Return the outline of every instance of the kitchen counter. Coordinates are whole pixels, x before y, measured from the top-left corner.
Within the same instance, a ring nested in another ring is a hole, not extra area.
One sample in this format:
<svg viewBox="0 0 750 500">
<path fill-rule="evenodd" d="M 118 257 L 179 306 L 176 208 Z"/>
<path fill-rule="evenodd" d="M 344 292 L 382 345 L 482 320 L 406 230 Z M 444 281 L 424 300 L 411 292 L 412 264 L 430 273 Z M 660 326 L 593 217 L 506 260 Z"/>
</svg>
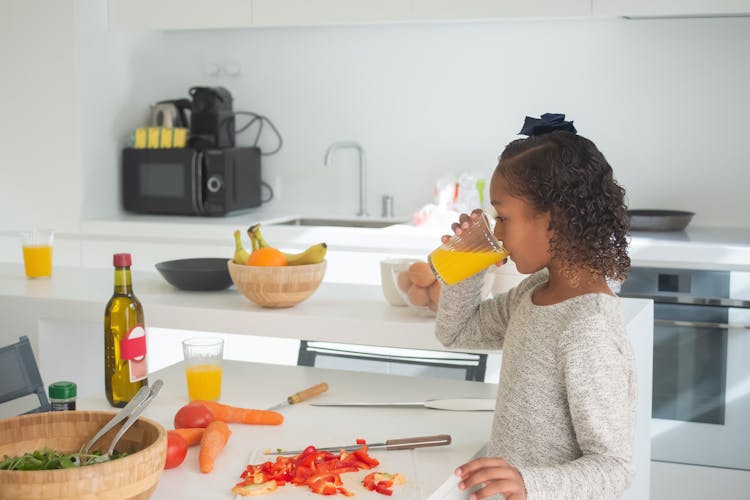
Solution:
<svg viewBox="0 0 750 500">
<path fill-rule="evenodd" d="M 249 301 L 232 287 L 224 291 L 201 292 L 181 291 L 166 283 L 156 271 L 133 272 L 134 291 L 143 304 L 148 326 L 203 331 L 214 331 L 237 334 L 432 350 L 446 350 L 434 337 L 434 318 L 407 307 L 392 307 L 386 303 L 380 286 L 351 284 L 325 283 L 306 301 L 288 309 L 270 309 L 261 307 Z M 100 323 L 105 305 L 112 293 L 112 270 L 56 266 L 50 279 L 26 280 L 21 264 L 0 264 L 0 310 L 14 327 L 9 329 L 12 335 L 36 331 L 38 320 L 85 321 Z M 630 321 L 642 311 L 644 301 L 623 298 L 622 303 L 626 321 Z"/>
<path fill-rule="evenodd" d="M 404 473 L 409 483 L 399 493 L 397 488 L 393 498 L 427 498 L 452 472 L 454 468 L 472 457 L 488 440 L 493 412 L 457 412 L 421 409 L 370 409 L 313 407 L 306 402 L 281 410 L 286 419 L 281 426 L 261 426 L 230 424 L 232 434 L 210 475 L 198 471 L 198 447 L 191 447 L 183 464 L 175 469 L 165 470 L 152 498 L 157 500 L 178 498 L 182 500 L 234 498 L 230 491 L 247 464 L 253 450 L 278 449 L 300 449 L 312 444 L 319 447 L 343 445 L 362 437 L 371 443 L 406 437 L 451 434 L 451 445 L 409 451 L 371 452 L 382 463 L 381 470 Z M 222 403 L 253 408 L 267 408 L 301 389 L 326 380 L 330 390 L 310 402 L 357 400 L 382 401 L 420 401 L 431 398 L 454 397 L 472 397 L 495 398 L 496 384 L 446 380 L 437 385 L 430 378 L 367 374 L 305 367 L 290 367 L 227 361 L 223 371 Z M 179 363 L 150 375 L 150 383 L 160 377 L 164 382 L 164 389 L 144 414 L 171 430 L 175 411 L 188 402 L 183 366 Z M 112 409 L 103 398 L 103 386 L 98 395 L 78 399 L 78 409 Z M 276 490 L 272 498 L 309 498 L 291 485 Z M 371 495 L 363 493 L 356 496 L 363 498 Z"/>
<path fill-rule="evenodd" d="M 261 223 L 266 240 L 283 251 L 298 252 L 313 244 L 324 241 L 328 244 L 328 267 L 324 282 L 334 283 L 380 285 L 379 261 L 387 257 L 425 258 L 430 251 L 439 245 L 440 236 L 449 231 L 448 216 L 441 224 L 434 221 L 422 226 L 399 223 L 399 218 L 392 219 L 393 225 L 379 229 L 365 228 L 281 225 L 273 223 L 297 217 L 298 213 L 273 211 L 263 207 L 233 216 L 215 218 L 180 216 L 161 216 L 125 214 L 108 218 L 82 220 L 77 231 L 56 233 L 54 254 L 55 266 L 79 266 L 111 269 L 111 257 L 113 253 L 128 251 L 134 255 L 133 270 L 153 270 L 155 263 L 174 259 L 202 257 L 231 257 L 234 250 L 233 231 L 242 230 L 246 247 L 250 244 L 243 232 L 252 224 Z M 705 228 L 689 226 L 686 231 L 670 232 L 633 232 L 629 252 L 634 266 L 722 270 L 750 273 L 750 229 L 732 228 Z M 0 235 L 0 262 L 22 262 L 17 231 L 1 230 Z M 509 283 L 520 276 L 512 264 L 499 268 L 498 273 L 508 275 Z M 304 215 L 319 218 L 341 218 L 341 214 L 315 214 Z M 358 219 L 350 215 L 343 218 Z"/>
</svg>

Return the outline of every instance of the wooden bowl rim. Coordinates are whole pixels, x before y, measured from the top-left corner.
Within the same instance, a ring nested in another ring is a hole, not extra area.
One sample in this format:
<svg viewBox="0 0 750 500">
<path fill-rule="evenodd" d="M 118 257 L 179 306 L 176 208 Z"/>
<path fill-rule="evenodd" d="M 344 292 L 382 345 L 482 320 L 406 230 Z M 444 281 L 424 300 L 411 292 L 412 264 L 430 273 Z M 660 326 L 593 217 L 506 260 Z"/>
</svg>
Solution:
<svg viewBox="0 0 750 500">
<path fill-rule="evenodd" d="M 233 269 L 241 271 L 244 270 L 250 271 L 269 272 L 268 270 L 273 270 L 279 272 L 284 272 L 289 273 L 296 269 L 298 270 L 303 269 L 309 270 L 316 267 L 322 267 L 326 265 L 328 259 L 325 259 L 318 263 L 281 266 L 257 266 L 234 263 L 232 259 L 228 259 L 228 267 L 230 271 Z"/>
</svg>

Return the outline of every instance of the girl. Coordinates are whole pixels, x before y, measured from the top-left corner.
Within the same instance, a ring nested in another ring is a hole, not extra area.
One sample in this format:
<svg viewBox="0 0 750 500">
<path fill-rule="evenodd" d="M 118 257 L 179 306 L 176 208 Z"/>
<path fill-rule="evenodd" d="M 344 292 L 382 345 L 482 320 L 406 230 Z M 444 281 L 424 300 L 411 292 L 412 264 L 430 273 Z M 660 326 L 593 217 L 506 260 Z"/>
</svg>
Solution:
<svg viewBox="0 0 750 500">
<path fill-rule="evenodd" d="M 506 500 L 541 499 L 599 500 L 620 498 L 634 473 L 631 461 L 635 416 L 635 388 L 634 359 L 617 298 L 610 289 L 606 279 L 623 280 L 631 264 L 627 254 L 628 221 L 623 190 L 614 180 L 610 165 L 592 142 L 571 132 L 545 129 L 543 134 L 511 142 L 503 152 L 490 182 L 490 199 L 496 214 L 495 235 L 504 245 L 521 273 L 531 275 L 514 289 L 485 301 L 479 300 L 484 271 L 453 286 L 443 286 L 436 325 L 436 337 L 447 347 L 502 350 L 501 372 L 488 455 L 457 467 L 460 490 L 477 489 L 468 497 L 473 500 L 502 494 Z M 470 217 L 482 216 L 479 210 L 469 215 L 463 214 L 451 228 L 459 235 Z"/>
</svg>

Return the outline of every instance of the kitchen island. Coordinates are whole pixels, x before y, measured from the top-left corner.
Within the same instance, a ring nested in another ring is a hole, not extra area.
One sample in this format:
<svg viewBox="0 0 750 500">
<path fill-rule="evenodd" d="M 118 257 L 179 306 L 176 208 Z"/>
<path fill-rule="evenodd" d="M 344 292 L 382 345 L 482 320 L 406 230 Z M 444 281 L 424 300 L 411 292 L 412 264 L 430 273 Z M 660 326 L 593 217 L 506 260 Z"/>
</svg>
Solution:
<svg viewBox="0 0 750 500">
<path fill-rule="evenodd" d="M 178 498 L 184 500 L 235 498 L 230 491 L 253 455 L 256 464 L 276 457 L 262 455 L 263 450 L 298 450 L 310 445 L 321 447 L 353 444 L 359 437 L 370 443 L 409 437 L 449 434 L 452 439 L 451 445 L 414 450 L 370 452 L 381 462 L 380 471 L 403 473 L 408 483 L 394 489 L 393 499 L 426 499 L 451 475 L 454 468 L 472 457 L 488 440 L 492 416 L 490 411 L 455 412 L 417 408 L 329 408 L 312 406 L 308 403 L 332 401 L 369 401 L 373 402 L 420 401 L 433 398 L 456 397 L 495 398 L 496 384 L 447 380 L 436 386 L 432 378 L 365 374 L 306 367 L 294 367 L 229 361 L 224 364 L 221 403 L 253 408 L 267 408 L 300 389 L 325 381 L 330 385 L 327 392 L 309 401 L 281 410 L 286 419 L 280 426 L 264 426 L 229 424 L 232 434 L 210 474 L 201 474 L 198 469 L 198 447 L 191 447 L 184 462 L 175 469 L 165 470 L 152 498 L 157 500 Z M 171 430 L 175 412 L 188 401 L 184 370 L 182 362 L 151 374 L 150 384 L 158 378 L 164 380 L 164 389 L 143 415 Z M 307 489 L 288 485 L 277 489 L 270 498 L 312 498 Z M 78 408 L 111 410 L 101 392 L 78 400 Z M 346 474 L 341 476 L 358 498 L 375 498 L 375 494 L 365 492 L 352 479 L 363 474 Z"/>
</svg>

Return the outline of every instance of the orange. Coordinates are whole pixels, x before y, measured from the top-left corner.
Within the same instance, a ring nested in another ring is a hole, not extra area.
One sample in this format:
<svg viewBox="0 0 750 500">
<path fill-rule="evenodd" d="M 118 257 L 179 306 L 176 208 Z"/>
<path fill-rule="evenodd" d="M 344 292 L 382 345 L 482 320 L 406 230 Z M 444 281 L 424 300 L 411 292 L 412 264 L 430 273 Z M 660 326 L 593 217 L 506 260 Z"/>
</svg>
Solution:
<svg viewBox="0 0 750 500">
<path fill-rule="evenodd" d="M 254 250 L 251 254 L 246 264 L 252 266 L 286 266 L 288 263 L 286 258 L 282 252 L 275 248 L 271 247 L 265 247 Z"/>
</svg>

